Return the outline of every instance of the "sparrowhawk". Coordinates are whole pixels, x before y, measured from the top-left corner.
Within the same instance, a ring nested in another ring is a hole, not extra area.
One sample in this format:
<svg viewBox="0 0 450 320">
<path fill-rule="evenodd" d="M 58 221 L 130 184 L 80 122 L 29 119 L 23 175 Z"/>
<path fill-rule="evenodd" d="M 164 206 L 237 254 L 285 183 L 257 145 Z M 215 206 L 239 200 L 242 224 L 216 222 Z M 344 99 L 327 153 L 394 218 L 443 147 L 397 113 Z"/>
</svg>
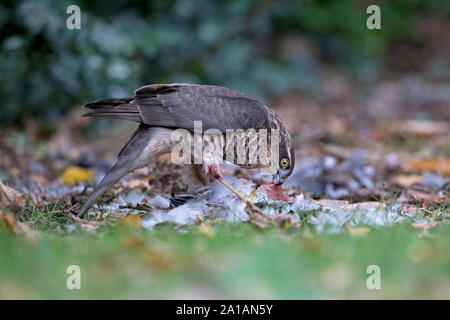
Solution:
<svg viewBox="0 0 450 320">
<path fill-rule="evenodd" d="M 217 129 L 224 137 L 227 130 L 267 129 L 269 143 L 271 138 L 271 133 L 275 128 L 278 133 L 278 160 L 273 171 L 272 185 L 281 188 L 281 184 L 291 175 L 295 164 L 294 149 L 289 135 L 279 117 L 269 108 L 259 101 L 236 91 L 223 87 L 208 85 L 184 84 L 157 84 L 144 86 L 136 90 L 133 97 L 103 99 L 83 105 L 91 111 L 83 116 L 92 117 L 106 117 L 130 120 L 140 123 L 140 125 L 120 152 L 116 163 L 107 173 L 76 215 L 83 216 L 96 199 L 110 186 L 127 174 L 150 163 L 163 154 L 171 152 L 174 147 L 178 142 L 172 139 L 172 133 L 178 129 L 183 129 L 190 133 L 194 133 L 196 120 L 201 123 L 203 132 L 212 129 Z M 249 200 L 231 186 L 224 178 L 221 172 L 221 166 L 204 162 L 192 166 L 210 180 L 217 179 L 226 186 L 242 200 Z M 241 167 L 250 168 L 261 167 L 260 163 L 245 163 L 235 163 Z"/>
</svg>

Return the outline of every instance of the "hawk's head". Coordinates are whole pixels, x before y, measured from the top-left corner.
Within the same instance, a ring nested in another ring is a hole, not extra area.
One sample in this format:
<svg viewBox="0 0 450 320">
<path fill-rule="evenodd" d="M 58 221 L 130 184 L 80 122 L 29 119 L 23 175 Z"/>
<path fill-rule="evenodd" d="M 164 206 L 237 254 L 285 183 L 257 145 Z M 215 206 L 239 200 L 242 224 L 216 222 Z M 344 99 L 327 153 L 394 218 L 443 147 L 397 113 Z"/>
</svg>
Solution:
<svg viewBox="0 0 450 320">
<path fill-rule="evenodd" d="M 283 184 L 292 173 L 295 165 L 295 151 L 290 138 L 289 134 L 285 131 L 281 132 L 281 136 L 279 148 L 279 159 L 277 171 L 273 176 L 273 183 L 279 185 Z"/>
</svg>

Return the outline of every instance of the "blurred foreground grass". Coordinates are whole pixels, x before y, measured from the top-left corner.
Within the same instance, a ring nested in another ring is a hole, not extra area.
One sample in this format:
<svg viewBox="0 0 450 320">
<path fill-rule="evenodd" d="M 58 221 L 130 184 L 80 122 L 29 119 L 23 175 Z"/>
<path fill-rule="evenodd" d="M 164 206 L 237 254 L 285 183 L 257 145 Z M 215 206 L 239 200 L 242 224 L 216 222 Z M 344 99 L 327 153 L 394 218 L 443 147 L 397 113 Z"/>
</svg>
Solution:
<svg viewBox="0 0 450 320">
<path fill-rule="evenodd" d="M 314 298 L 390 298 L 450 298 L 450 225 L 442 223 L 427 231 L 418 230 L 406 224 L 399 224 L 392 228 L 380 228 L 359 236 L 353 236 L 346 233 L 317 235 L 295 230 L 269 229 L 261 230 L 251 225 L 217 223 L 211 229 L 193 226 L 182 232 L 175 230 L 169 225 L 152 232 L 123 224 L 94 233 L 84 231 L 70 234 L 46 233 L 30 239 L 0 231 L 0 299 L 20 298 L 72 299 L 89 298 L 137 298 L 188 298 L 192 299 L 239 298 L 307 299 Z M 69 265 L 79 265 L 81 269 L 81 290 L 67 290 L 66 285 L 66 270 Z M 371 265 L 378 265 L 381 270 L 381 290 L 370 290 L 366 288 L 367 268 Z"/>
</svg>

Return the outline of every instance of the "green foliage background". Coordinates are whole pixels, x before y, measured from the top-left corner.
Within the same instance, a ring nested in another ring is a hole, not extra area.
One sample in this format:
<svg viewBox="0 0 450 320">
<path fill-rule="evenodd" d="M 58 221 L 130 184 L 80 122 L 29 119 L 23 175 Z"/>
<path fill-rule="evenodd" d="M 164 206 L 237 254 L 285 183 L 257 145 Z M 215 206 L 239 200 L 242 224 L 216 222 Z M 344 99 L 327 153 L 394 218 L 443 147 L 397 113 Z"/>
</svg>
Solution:
<svg viewBox="0 0 450 320">
<path fill-rule="evenodd" d="M 32 116 L 42 120 L 54 120 L 70 108 L 93 99 L 109 96 L 127 96 L 136 88 L 146 83 L 186 82 L 225 85 L 261 98 L 295 88 L 314 91 L 321 76 L 316 58 L 337 62 L 360 77 L 369 78 L 376 75 L 377 60 L 389 46 L 391 42 L 414 33 L 414 21 L 420 15 L 449 12 L 449 2 L 436 0 L 354 1 L 313 0 L 309 1 L 234 0 L 230 1 L 191 0 L 113 1 L 104 0 L 90 1 L 23 0 L 1 2 L 0 9 L 0 81 L 1 108 L 0 126 L 21 123 L 25 117 Z M 302 36 L 318 48 L 314 59 L 305 52 L 286 54 L 280 48 L 280 39 L 285 35 Z M 382 31 L 370 31 L 366 29 L 367 5 L 380 4 L 382 15 Z M 81 7 L 81 30 L 66 29 L 67 7 L 75 3 Z"/>
</svg>

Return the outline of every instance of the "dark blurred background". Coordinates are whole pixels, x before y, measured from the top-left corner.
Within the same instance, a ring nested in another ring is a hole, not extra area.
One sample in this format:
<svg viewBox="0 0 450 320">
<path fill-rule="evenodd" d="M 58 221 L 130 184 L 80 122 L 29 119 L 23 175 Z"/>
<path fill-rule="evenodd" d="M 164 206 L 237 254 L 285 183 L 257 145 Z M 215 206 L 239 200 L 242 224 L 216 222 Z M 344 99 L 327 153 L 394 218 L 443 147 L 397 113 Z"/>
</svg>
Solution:
<svg viewBox="0 0 450 320">
<path fill-rule="evenodd" d="M 442 95 L 434 105 L 442 114 L 447 106 L 449 69 L 449 25 L 450 2 L 441 0 L 377 1 L 290 0 L 284 1 L 267 0 L 259 1 L 163 0 L 141 1 L 81 1 L 21 0 L 17 1 L 3 1 L 0 5 L 0 84 L 1 108 L 0 127 L 23 126 L 27 118 L 38 120 L 41 130 L 53 131 L 57 119 L 71 109 L 91 100 L 105 97 L 128 96 L 141 85 L 152 83 L 185 82 L 222 85 L 267 100 L 287 92 L 298 91 L 320 100 L 324 93 L 338 96 L 347 86 L 356 86 L 361 97 L 370 99 L 367 88 L 383 79 L 396 79 L 399 75 L 419 73 L 430 81 L 442 81 L 447 86 L 437 93 Z M 374 3 L 381 7 L 381 30 L 367 30 L 366 25 L 366 7 Z M 68 30 L 66 26 L 67 6 L 75 4 L 81 8 L 81 30 Z M 338 79 L 341 73 L 350 80 L 346 82 Z M 323 84 L 331 82 L 331 87 Z"/>
</svg>

